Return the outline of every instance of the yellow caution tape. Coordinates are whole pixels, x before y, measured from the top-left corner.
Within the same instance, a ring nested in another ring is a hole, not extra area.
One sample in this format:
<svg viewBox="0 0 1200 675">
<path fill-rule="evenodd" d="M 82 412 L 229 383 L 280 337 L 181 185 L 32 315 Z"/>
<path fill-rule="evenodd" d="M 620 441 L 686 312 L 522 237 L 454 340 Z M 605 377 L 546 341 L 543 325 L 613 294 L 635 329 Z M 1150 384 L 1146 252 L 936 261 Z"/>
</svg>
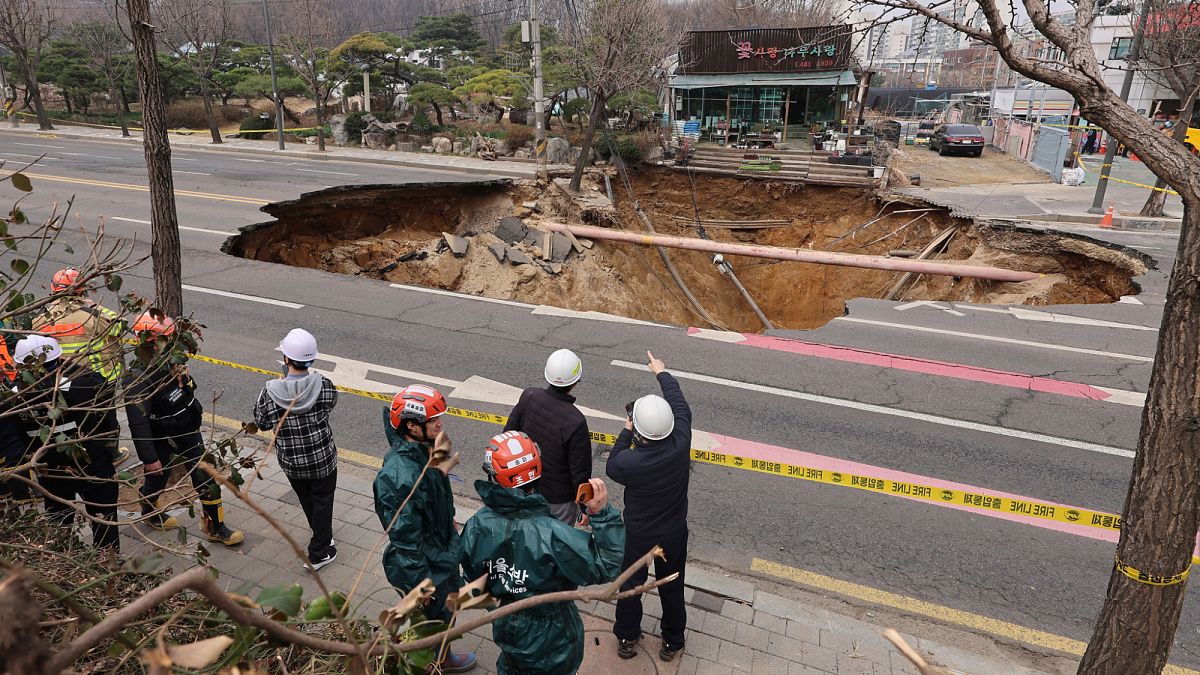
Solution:
<svg viewBox="0 0 1200 675">
<path fill-rule="evenodd" d="M 1186 580 L 1190 573 L 1190 566 L 1180 573 L 1168 576 L 1161 576 L 1153 575 L 1143 572 L 1124 563 L 1118 557 L 1114 557 L 1115 566 L 1117 570 L 1127 577 L 1133 580 L 1144 584 L 1156 586 L 1167 586 L 1179 584 Z M 1193 564 L 1197 563 L 1193 558 Z"/>
<path fill-rule="evenodd" d="M 1099 179 L 1118 182 L 1136 186 L 1152 190 L 1165 192 L 1169 194 L 1178 196 L 1179 193 L 1169 188 L 1161 188 L 1156 186 L 1143 184 L 1113 177 L 1110 175 L 1101 175 Z M 1089 171 L 1094 170 L 1086 164 L 1078 153 L 1075 153 L 1075 156 L 1084 169 Z M 1113 166 L 1109 164 L 1101 164 L 1096 168 L 1101 168 L 1105 166 Z"/>
</svg>

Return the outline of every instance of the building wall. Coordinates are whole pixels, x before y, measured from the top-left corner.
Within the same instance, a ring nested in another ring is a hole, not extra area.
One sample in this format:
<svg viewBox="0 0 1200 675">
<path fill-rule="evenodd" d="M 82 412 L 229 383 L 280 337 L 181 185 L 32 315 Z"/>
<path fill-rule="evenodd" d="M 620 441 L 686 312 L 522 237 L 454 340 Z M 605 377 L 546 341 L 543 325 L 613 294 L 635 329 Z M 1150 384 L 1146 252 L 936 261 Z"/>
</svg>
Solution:
<svg viewBox="0 0 1200 675">
<path fill-rule="evenodd" d="M 1097 17 L 1091 32 L 1091 42 L 1098 62 L 1104 67 L 1104 80 L 1111 90 L 1119 93 L 1124 79 L 1126 61 L 1119 59 L 1108 59 L 1114 40 L 1121 38 L 1133 38 L 1132 15 Z M 1155 100 L 1176 98 L 1168 88 L 1154 81 L 1142 73 L 1134 73 L 1129 99 L 1131 106 L 1147 115 L 1153 111 Z"/>
</svg>

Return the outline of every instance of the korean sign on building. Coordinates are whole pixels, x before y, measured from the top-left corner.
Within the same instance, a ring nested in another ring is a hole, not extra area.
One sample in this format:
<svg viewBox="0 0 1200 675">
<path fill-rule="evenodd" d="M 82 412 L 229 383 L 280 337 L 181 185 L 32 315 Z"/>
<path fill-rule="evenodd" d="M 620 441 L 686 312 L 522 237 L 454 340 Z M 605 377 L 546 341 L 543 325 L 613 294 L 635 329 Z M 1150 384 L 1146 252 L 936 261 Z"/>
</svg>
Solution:
<svg viewBox="0 0 1200 675">
<path fill-rule="evenodd" d="M 723 74 L 777 72 L 800 72 L 847 69 L 849 63 L 852 29 L 847 25 L 797 29 L 759 29 L 716 31 L 695 31 L 685 34 L 681 47 L 679 74 Z"/>
</svg>

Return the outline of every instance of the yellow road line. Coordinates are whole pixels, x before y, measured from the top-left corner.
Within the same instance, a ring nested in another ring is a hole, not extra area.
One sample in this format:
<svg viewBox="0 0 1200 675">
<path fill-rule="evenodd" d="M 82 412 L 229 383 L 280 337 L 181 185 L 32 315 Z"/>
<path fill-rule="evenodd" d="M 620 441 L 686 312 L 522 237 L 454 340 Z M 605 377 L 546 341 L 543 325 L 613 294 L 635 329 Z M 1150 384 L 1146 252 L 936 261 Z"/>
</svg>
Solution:
<svg viewBox="0 0 1200 675">
<path fill-rule="evenodd" d="M 343 448 L 337 448 L 339 459 L 344 459 L 354 463 L 377 469 L 382 466 L 382 459 L 371 455 Z M 215 425 L 224 427 L 234 430 L 241 430 L 243 422 L 235 419 L 210 413 L 206 413 L 210 421 Z M 260 431 L 259 436 L 267 439 L 271 438 L 272 433 L 268 431 Z"/>
<path fill-rule="evenodd" d="M 92 186 L 145 192 L 149 192 L 149 187 L 138 185 L 58 176 L 21 172 L 30 178 Z M 179 196 L 185 196 L 248 204 L 258 206 L 269 204 L 269 200 L 247 197 L 186 190 L 175 190 L 174 195 Z"/>
<path fill-rule="evenodd" d="M 1080 657 L 1085 653 L 1087 643 L 1043 631 L 940 605 L 799 569 L 754 557 L 750 566 L 753 571 L 784 579 L 832 593 L 899 610 L 905 613 L 929 618 L 991 635 Z M 1199 671 L 1168 665 L 1163 672 L 1173 675 L 1200 675 Z"/>
</svg>

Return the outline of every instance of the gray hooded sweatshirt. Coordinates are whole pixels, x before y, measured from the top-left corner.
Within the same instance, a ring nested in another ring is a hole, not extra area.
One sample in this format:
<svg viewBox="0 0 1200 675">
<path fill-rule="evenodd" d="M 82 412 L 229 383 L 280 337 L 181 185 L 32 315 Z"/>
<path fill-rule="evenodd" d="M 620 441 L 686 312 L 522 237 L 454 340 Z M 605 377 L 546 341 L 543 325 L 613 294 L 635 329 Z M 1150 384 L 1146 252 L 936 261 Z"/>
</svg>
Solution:
<svg viewBox="0 0 1200 675">
<path fill-rule="evenodd" d="M 325 478 L 336 469 L 336 449 L 328 418 L 337 402 L 338 394 L 331 382 L 317 371 L 310 371 L 305 377 L 290 379 L 278 379 L 267 382 L 254 408 L 255 423 L 263 430 L 274 430 L 276 434 L 275 446 L 281 467 L 288 478 L 313 480 Z"/>
</svg>

